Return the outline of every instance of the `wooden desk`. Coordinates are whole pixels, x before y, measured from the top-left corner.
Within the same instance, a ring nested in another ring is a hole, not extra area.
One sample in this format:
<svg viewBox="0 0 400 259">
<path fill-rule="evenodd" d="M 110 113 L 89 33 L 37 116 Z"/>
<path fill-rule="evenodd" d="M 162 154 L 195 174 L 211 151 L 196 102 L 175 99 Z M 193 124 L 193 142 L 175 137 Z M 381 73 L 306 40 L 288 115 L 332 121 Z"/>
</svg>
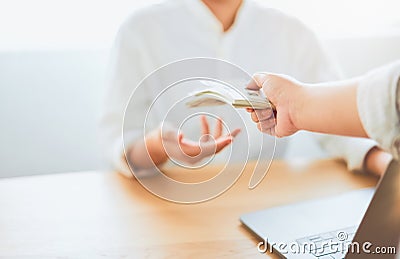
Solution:
<svg viewBox="0 0 400 259">
<path fill-rule="evenodd" d="M 327 160 L 308 163 L 303 161 L 288 163 L 275 161 L 263 182 L 254 190 L 247 189 L 250 173 L 246 172 L 232 188 L 217 198 L 208 202 L 194 205 L 182 205 L 164 201 L 145 191 L 137 181 L 126 178 L 116 173 L 98 172 L 85 172 L 15 178 L 0 180 L 0 258 L 97 258 L 101 257 L 122 258 L 209 257 L 244 258 L 267 258 L 272 255 L 259 254 L 256 247 L 258 240 L 240 224 L 239 217 L 242 213 L 263 209 L 277 205 L 341 193 L 346 191 L 375 185 L 377 179 L 371 176 L 358 175 L 347 172 L 343 163 L 333 160 Z"/>
</svg>

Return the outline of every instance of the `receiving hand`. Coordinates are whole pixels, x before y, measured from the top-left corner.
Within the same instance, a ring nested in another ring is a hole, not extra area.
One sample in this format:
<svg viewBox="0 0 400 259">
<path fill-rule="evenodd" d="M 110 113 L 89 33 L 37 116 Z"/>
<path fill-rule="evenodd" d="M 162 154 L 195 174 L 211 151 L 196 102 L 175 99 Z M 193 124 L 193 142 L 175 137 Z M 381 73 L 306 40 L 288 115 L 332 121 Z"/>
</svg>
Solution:
<svg viewBox="0 0 400 259">
<path fill-rule="evenodd" d="M 230 144 L 235 136 L 240 132 L 240 129 L 236 129 L 227 135 L 223 135 L 223 125 L 221 119 L 218 118 L 215 128 L 214 134 L 210 134 L 209 124 L 205 116 L 201 116 L 201 127 L 202 129 L 200 138 L 198 142 L 189 139 L 185 139 L 183 133 L 179 133 L 173 128 L 167 128 L 162 130 L 161 134 L 162 144 L 167 155 L 172 160 L 190 164 L 194 164 L 205 158 L 218 153 Z"/>
<path fill-rule="evenodd" d="M 278 137 L 282 137 L 291 135 L 298 131 L 297 125 L 296 127 L 295 114 L 297 108 L 298 110 L 296 98 L 300 98 L 299 94 L 301 89 L 300 84 L 293 79 L 281 75 L 269 74 L 256 74 L 246 88 L 253 90 L 259 90 L 261 87 L 268 100 L 275 106 L 276 112 L 275 114 L 272 108 L 261 110 L 257 110 L 248 108 L 247 111 L 251 113 L 252 120 L 257 123 L 257 126 L 260 131 Z"/>
</svg>

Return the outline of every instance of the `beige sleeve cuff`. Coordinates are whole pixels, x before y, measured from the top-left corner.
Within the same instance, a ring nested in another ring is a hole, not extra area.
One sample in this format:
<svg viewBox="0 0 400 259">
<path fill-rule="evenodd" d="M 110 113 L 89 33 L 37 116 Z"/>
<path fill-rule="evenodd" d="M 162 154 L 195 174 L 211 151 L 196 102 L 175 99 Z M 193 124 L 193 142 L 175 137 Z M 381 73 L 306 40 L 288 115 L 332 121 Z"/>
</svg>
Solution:
<svg viewBox="0 0 400 259">
<path fill-rule="evenodd" d="M 113 147 L 112 156 L 112 162 L 115 169 L 117 171 L 127 177 L 133 177 L 133 173 L 132 173 L 131 169 L 126 160 L 126 154 L 127 150 L 131 144 L 132 145 L 140 136 L 140 133 L 135 131 L 130 134 L 127 134 L 122 137 L 117 141 L 115 143 Z"/>
<path fill-rule="evenodd" d="M 364 128 L 369 137 L 375 140 L 379 143 L 380 147 L 389 152 L 393 155 L 395 159 L 399 159 L 400 137 L 400 133 L 399 114 L 397 102 L 399 98 L 397 88 L 400 75 L 400 62 L 397 62 L 370 72 L 362 78 L 358 88 L 357 97 L 357 102 L 359 115 Z"/>
</svg>

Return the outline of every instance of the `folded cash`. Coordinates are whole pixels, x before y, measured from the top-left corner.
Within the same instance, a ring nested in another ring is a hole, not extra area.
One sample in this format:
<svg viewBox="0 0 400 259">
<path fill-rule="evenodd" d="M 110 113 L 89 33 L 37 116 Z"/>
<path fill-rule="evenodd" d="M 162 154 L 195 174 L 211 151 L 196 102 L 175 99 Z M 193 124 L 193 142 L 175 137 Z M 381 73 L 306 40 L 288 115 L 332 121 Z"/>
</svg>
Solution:
<svg viewBox="0 0 400 259">
<path fill-rule="evenodd" d="M 236 108 L 245 108 L 262 109 L 266 109 L 271 108 L 271 105 L 267 99 L 258 91 L 246 89 L 244 88 L 240 90 L 237 89 L 218 82 L 201 81 L 203 88 L 197 91 L 190 93 L 191 100 L 185 104 L 191 108 L 195 107 L 224 105 L 226 104 L 231 105 Z"/>
</svg>

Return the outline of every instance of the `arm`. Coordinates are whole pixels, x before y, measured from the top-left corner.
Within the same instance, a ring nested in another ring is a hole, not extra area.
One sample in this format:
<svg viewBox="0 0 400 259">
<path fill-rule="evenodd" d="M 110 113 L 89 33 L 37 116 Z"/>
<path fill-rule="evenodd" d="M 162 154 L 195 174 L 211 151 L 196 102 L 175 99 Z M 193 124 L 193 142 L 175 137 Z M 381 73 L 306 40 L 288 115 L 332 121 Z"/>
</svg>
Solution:
<svg viewBox="0 0 400 259">
<path fill-rule="evenodd" d="M 260 130 L 266 132 L 273 130 L 273 135 L 279 137 L 283 137 L 291 135 L 300 130 L 341 135 L 366 137 L 366 133 L 363 129 L 357 112 L 356 97 L 357 84 L 353 80 L 336 83 L 314 84 L 303 84 L 289 77 L 283 75 L 267 74 L 256 74 L 254 79 L 259 87 L 262 87 L 265 94 L 268 98 L 276 107 L 276 118 L 272 118 L 268 120 L 262 119 L 262 113 L 258 111 L 251 111 L 253 121 L 257 122 Z M 342 125 L 346 125 L 345 129 Z"/>
<path fill-rule="evenodd" d="M 323 133 L 331 134 L 366 138 L 368 136 L 363 126 L 358 112 L 357 101 L 357 95 L 360 79 L 351 80 L 333 83 L 325 83 L 320 85 L 304 86 L 303 93 L 304 98 L 298 110 L 293 112 L 296 114 L 294 119 L 298 125 L 296 126 L 300 129 Z M 385 171 L 392 158 L 390 154 L 375 146 L 370 149 L 365 155 L 364 161 L 361 167 L 367 171 L 381 176 Z M 341 147 L 334 142 L 330 145 L 339 149 Z M 338 137 L 335 139 L 323 139 L 322 141 L 337 141 Z M 355 139 L 347 139 L 348 142 L 352 142 Z M 368 146 L 369 142 L 363 142 Z"/>
<path fill-rule="evenodd" d="M 357 109 L 357 89 L 359 80 L 355 79 L 346 81 L 311 85 L 305 85 L 299 88 L 300 98 L 295 102 L 299 102 L 298 107 L 295 111 L 291 111 L 294 122 L 297 128 L 310 131 L 324 133 L 357 137 L 368 137 L 362 125 Z"/>
<path fill-rule="evenodd" d="M 298 46 L 299 43 L 296 41 L 296 47 L 298 55 L 295 55 L 294 65 L 298 64 L 296 70 L 291 73 L 294 76 L 304 82 L 313 83 L 331 81 L 336 81 L 342 79 L 341 71 L 329 56 L 316 36 L 312 32 L 303 30 L 303 36 L 298 38 L 303 39 L 304 48 Z M 370 155 L 376 152 L 384 156 L 386 154 L 381 150 L 373 149 L 378 145 L 375 141 L 368 139 L 341 136 L 329 134 L 314 134 L 310 133 L 317 141 L 321 148 L 334 157 L 343 158 L 346 162 L 348 169 L 355 172 L 366 171 L 381 174 L 381 171 L 378 172 L 373 169 L 366 166 L 370 164 Z M 324 85 L 318 84 L 317 87 Z"/>
<path fill-rule="evenodd" d="M 146 73 L 144 65 L 142 64 L 143 56 L 140 51 L 141 47 L 140 42 L 132 22 L 129 20 L 123 24 L 119 30 L 110 53 L 108 68 L 107 83 L 107 90 L 104 96 L 103 110 L 99 127 L 100 139 L 102 143 L 106 159 L 110 162 L 110 166 L 115 170 L 127 176 L 132 176 L 130 169 L 127 165 L 124 150 L 124 143 L 132 143 L 140 138 L 143 131 L 141 125 L 133 121 L 131 121 L 125 125 L 124 140 L 122 136 L 124 113 L 128 101 L 131 94 L 141 79 Z M 143 91 L 139 93 L 142 97 L 139 101 L 134 104 L 138 109 L 145 106 L 148 101 L 147 93 Z"/>
<path fill-rule="evenodd" d="M 258 111 L 251 111 L 253 120 L 257 122 L 260 129 L 266 132 L 271 132 L 271 119 L 275 123 L 274 132 L 276 136 L 288 136 L 299 130 L 307 130 L 317 132 L 364 137 L 376 135 L 375 137 L 386 150 L 390 150 L 390 148 L 400 134 L 398 111 L 398 93 L 397 86 L 400 75 L 400 62 L 388 68 L 368 74 L 364 77 L 339 82 L 326 83 L 315 89 L 315 85 L 303 84 L 288 77 L 277 75 L 256 75 L 255 80 L 259 86 L 263 88 L 266 95 L 275 106 L 277 110 L 276 118 L 263 119 Z M 371 156 L 374 160 L 374 152 L 379 150 L 372 150 Z M 389 127 L 384 128 L 380 122 Z M 396 156 L 396 152 L 391 152 Z M 389 148 L 386 147 L 389 142 Z"/>
<path fill-rule="evenodd" d="M 258 127 L 261 131 L 281 137 L 290 135 L 302 129 L 317 132 L 341 135 L 365 136 L 365 132 L 357 115 L 353 114 L 357 109 L 356 105 L 351 105 L 351 101 L 356 98 L 354 88 L 353 92 L 344 99 L 341 95 L 345 92 L 346 87 L 353 88 L 356 84 L 357 79 L 334 83 L 312 84 L 303 84 L 287 76 L 269 74 L 269 75 L 260 74 L 254 77 L 256 84 L 252 84 L 263 88 L 266 95 L 273 103 L 281 108 L 274 120 L 265 120 L 265 113 L 261 113 L 257 111 L 252 112 L 252 119 L 258 123 Z M 378 175 L 382 175 L 391 159 L 391 155 L 381 149 L 377 148 L 375 142 L 358 138 L 349 138 L 341 136 L 329 135 L 319 135 L 318 139 L 321 145 L 327 150 L 339 157 L 347 158 L 348 168 L 353 170 L 360 168 L 364 170 Z M 338 121 L 343 119 L 347 121 L 352 128 L 350 133 L 345 130 Z M 353 113 L 348 113 L 349 109 L 353 109 Z M 301 110 L 302 116 L 297 116 Z M 331 118 L 329 121 L 324 118 Z"/>
</svg>

